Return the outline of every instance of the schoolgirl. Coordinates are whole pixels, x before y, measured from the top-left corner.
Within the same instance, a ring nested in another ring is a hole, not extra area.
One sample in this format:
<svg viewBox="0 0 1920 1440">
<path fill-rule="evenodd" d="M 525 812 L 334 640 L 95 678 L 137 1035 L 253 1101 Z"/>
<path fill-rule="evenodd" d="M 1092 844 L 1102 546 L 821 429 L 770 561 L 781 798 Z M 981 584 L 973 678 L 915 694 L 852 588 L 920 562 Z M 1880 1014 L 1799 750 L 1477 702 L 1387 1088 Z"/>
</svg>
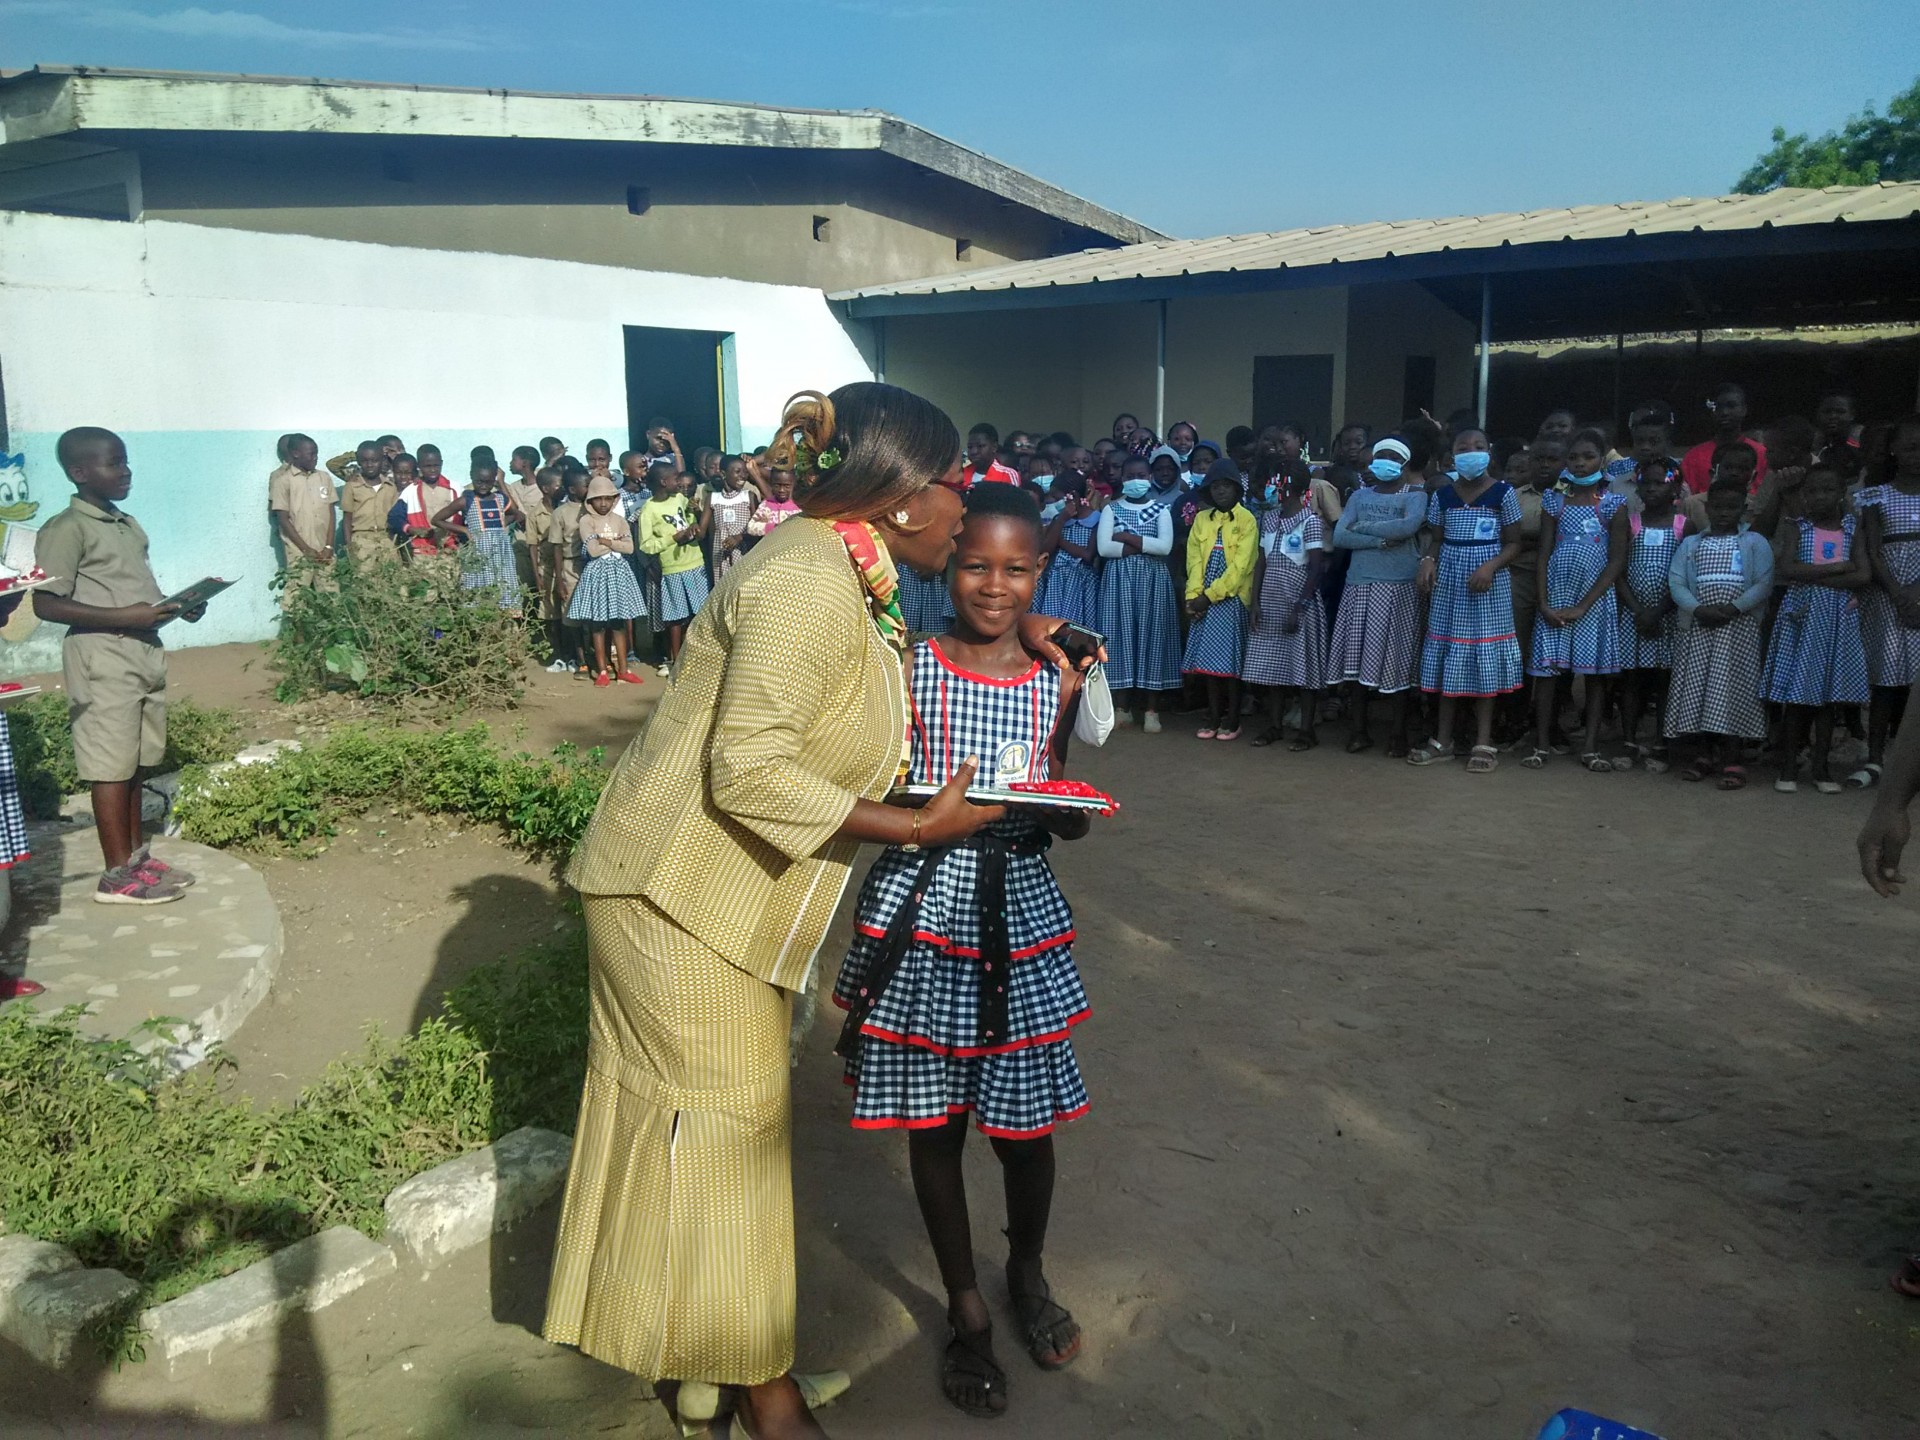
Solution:
<svg viewBox="0 0 1920 1440">
<path fill-rule="evenodd" d="M 1170 504 L 1150 500 L 1153 483 L 1147 459 L 1132 455 L 1123 464 L 1121 497 L 1100 510 L 1095 548 L 1103 563 L 1099 585 L 1100 632 L 1105 635 L 1109 658 L 1105 672 L 1115 697 L 1116 724 L 1132 724 L 1132 705 L 1144 704 L 1143 729 L 1152 734 L 1163 729 L 1158 712 L 1161 694 L 1181 689 L 1181 654 L 1178 601 L 1166 558 L 1173 548 L 1174 522 Z"/>
<path fill-rule="evenodd" d="M 1329 650 L 1328 681 L 1347 682 L 1388 699 L 1389 713 L 1387 757 L 1404 758 L 1409 752 L 1407 698 L 1419 680 L 1422 602 L 1415 583 L 1420 559 L 1415 541 L 1426 519 L 1427 494 L 1406 484 L 1401 461 L 1389 452 L 1376 457 L 1370 485 L 1352 491 L 1333 530 L 1333 546 L 1351 557 L 1340 596 Z M 1359 753 L 1373 748 L 1365 692 L 1354 703 L 1347 753 Z"/>
<path fill-rule="evenodd" d="M 638 685 L 642 678 L 628 666 L 628 634 L 630 622 L 646 614 L 642 592 L 628 559 L 635 549 L 631 527 L 618 509 L 619 489 L 607 475 L 594 475 L 589 482 L 586 505 L 576 528 L 584 564 L 568 608 L 568 620 L 591 631 L 594 656 L 593 684 L 605 688 L 614 678 Z M 615 657 L 611 672 L 608 666 L 609 634 Z"/>
<path fill-rule="evenodd" d="M 1829 765 L 1835 706 L 1866 703 L 1870 692 L 1857 596 L 1872 583 L 1872 567 L 1864 547 L 1856 544 L 1856 520 L 1845 508 L 1845 477 L 1837 467 L 1822 463 L 1811 466 L 1798 487 L 1803 516 L 1785 520 L 1775 540 L 1775 577 L 1787 582 L 1768 646 L 1762 680 L 1762 697 L 1786 707 L 1784 758 L 1775 790 L 1790 793 L 1797 790 L 1798 755 L 1812 733 L 1811 772 L 1818 791 L 1835 794 L 1843 787 L 1831 777 Z"/>
<path fill-rule="evenodd" d="M 1271 718 L 1268 728 L 1251 743 L 1260 748 L 1282 740 L 1289 694 L 1298 702 L 1298 725 L 1288 750 L 1301 753 L 1316 746 L 1319 698 L 1326 682 L 1327 648 L 1326 614 L 1317 588 L 1328 556 L 1328 526 L 1312 503 L 1312 478 L 1304 460 L 1283 461 L 1271 481 L 1271 507 L 1262 518 L 1252 586 L 1251 626 L 1242 674 L 1247 683 L 1269 689 Z"/>
<path fill-rule="evenodd" d="M 792 498 L 795 481 L 794 471 L 787 469 L 771 469 L 767 478 L 768 498 L 757 506 L 748 522 L 746 543 L 749 548 L 768 535 L 782 522 L 800 513 L 800 506 Z"/>
<path fill-rule="evenodd" d="M 1868 725 L 1868 761 L 1848 778 L 1847 785 L 1861 789 L 1879 781 L 1886 742 L 1897 706 L 1920 673 L 1920 416 L 1918 412 L 1899 421 L 1888 430 L 1879 475 L 1886 478 L 1857 492 L 1854 501 L 1862 522 L 1864 543 L 1872 569 L 1873 583 L 1864 593 L 1861 617 L 1872 691 Z"/>
<path fill-rule="evenodd" d="M 1218 460 L 1205 479 L 1205 492 L 1210 504 L 1196 515 L 1186 541 L 1186 605 L 1190 617 L 1182 673 L 1202 679 L 1206 691 L 1207 719 L 1197 738 L 1235 741 L 1239 735 L 1241 675 L 1258 548 L 1258 523 L 1242 503 L 1238 467 Z"/>
<path fill-rule="evenodd" d="M 852 1087 L 855 1129 L 906 1129 L 914 1189 L 947 1293 L 949 1330 L 940 1373 L 945 1398 L 972 1416 L 999 1415 L 1007 1405 L 1007 1377 L 993 1349 L 991 1320 L 977 1281 L 962 1162 L 969 1117 L 989 1138 L 1003 1173 L 1009 1248 L 1006 1276 L 1024 1348 L 1041 1369 L 1060 1370 L 1082 1349 L 1080 1327 L 1049 1291 L 1042 1262 L 1054 1184 L 1054 1129 L 1090 1108 L 1069 1035 L 1090 1010 L 1073 958 L 1074 918 L 1045 857 L 1053 839 L 1076 839 L 1088 830 L 1086 812 L 1009 812 L 960 845 L 885 848 L 867 876 L 856 907 L 855 936 L 840 970 L 833 999 L 848 1012 L 838 1049 Z M 943 636 L 915 644 L 909 660 L 909 781 L 933 785 L 971 777 L 977 756 L 979 783 L 1060 779 L 1067 739 L 1059 724 L 1078 679 L 1026 655 L 1015 622 L 1029 609 L 1041 562 L 1039 508 L 1018 486 L 989 484 L 971 490 L 954 560 L 955 619 Z"/>
<path fill-rule="evenodd" d="M 1439 695 L 1434 736 L 1408 756 L 1409 762 L 1421 766 L 1453 760 L 1456 702 L 1465 697 L 1474 702 L 1476 737 L 1467 765 L 1468 773 L 1487 774 L 1498 766 L 1498 753 L 1491 740 L 1494 698 L 1521 688 L 1522 670 L 1508 570 L 1520 551 L 1521 507 L 1511 486 L 1488 475 L 1491 455 L 1484 432 L 1466 428 L 1455 436 L 1452 478 L 1430 495 L 1426 524 L 1440 535 L 1439 555 L 1422 558 L 1418 582 L 1431 598 L 1422 658 L 1422 690 Z"/>
<path fill-rule="evenodd" d="M 706 503 L 711 558 L 709 575 L 715 585 L 742 556 L 741 545 L 746 536 L 755 507 L 755 493 L 748 485 L 748 467 L 745 458 L 738 455 L 727 457 L 723 465 L 719 487 L 709 492 Z"/>
<path fill-rule="evenodd" d="M 641 510 L 637 543 L 642 551 L 656 558 L 660 573 L 660 619 L 667 636 L 669 658 L 678 657 L 687 622 L 697 613 L 707 598 L 709 587 L 699 543 L 702 533 L 702 518 L 690 511 L 686 491 L 688 477 L 671 463 L 653 465 L 648 474 L 653 495 Z"/>
<path fill-rule="evenodd" d="M 1538 586 L 1543 599 L 1535 629 L 1529 672 L 1535 681 L 1536 731 L 1534 750 L 1521 763 L 1535 770 L 1546 764 L 1561 685 L 1569 675 L 1586 676 L 1586 750 L 1579 759 L 1590 772 L 1612 774 L 1613 766 L 1598 750 L 1608 679 L 1619 672 L 1619 621 L 1615 585 L 1625 565 L 1630 532 L 1627 499 L 1605 486 L 1605 438 L 1592 428 L 1575 435 L 1561 477 L 1564 487 L 1543 496 L 1543 522 L 1538 561 Z"/>
<path fill-rule="evenodd" d="M 1638 740 L 1647 700 L 1653 698 L 1656 717 L 1664 710 L 1665 692 L 1670 677 L 1677 613 L 1668 580 L 1669 568 L 1679 546 L 1692 527 L 1679 507 L 1680 490 L 1678 470 L 1664 458 L 1639 462 L 1638 481 L 1639 510 L 1628 515 L 1630 534 L 1625 564 L 1616 582 L 1618 651 L 1623 739 L 1626 751 L 1625 769 L 1637 758 L 1650 773 L 1664 773 L 1669 767 L 1667 748 L 1657 719 L 1652 744 L 1643 747 Z"/>
<path fill-rule="evenodd" d="M 1081 474 L 1069 473 L 1052 478 L 1048 491 L 1051 502 L 1060 506 L 1044 533 L 1043 546 L 1052 552 L 1043 577 L 1041 597 L 1034 606 L 1041 613 L 1097 630 L 1100 622 L 1096 545 L 1099 514 Z M 1036 456 L 1037 464 L 1047 463 Z"/>
<path fill-rule="evenodd" d="M 1744 789 L 1748 776 L 1739 761 L 1740 741 L 1763 739 L 1767 720 L 1760 694 L 1762 666 L 1762 618 L 1773 588 L 1772 547 L 1762 535 L 1740 529 L 1749 496 L 1745 480 L 1736 476 L 1714 480 L 1707 491 L 1708 531 L 1684 538 L 1669 568 L 1670 587 L 1680 616 L 1664 728 L 1668 740 L 1691 733 L 1706 736 L 1709 744 L 1682 773 L 1681 779 L 1698 782 L 1718 773 L 1721 790 Z"/>
<path fill-rule="evenodd" d="M 521 608 L 521 595 L 513 549 L 512 526 L 525 522 L 519 507 L 501 485 L 499 468 L 489 454 L 473 460 L 470 471 L 471 486 L 435 518 L 437 527 L 466 539 L 470 548 L 461 573 L 461 586 L 466 589 L 492 588 L 500 608 L 517 613 Z"/>
</svg>

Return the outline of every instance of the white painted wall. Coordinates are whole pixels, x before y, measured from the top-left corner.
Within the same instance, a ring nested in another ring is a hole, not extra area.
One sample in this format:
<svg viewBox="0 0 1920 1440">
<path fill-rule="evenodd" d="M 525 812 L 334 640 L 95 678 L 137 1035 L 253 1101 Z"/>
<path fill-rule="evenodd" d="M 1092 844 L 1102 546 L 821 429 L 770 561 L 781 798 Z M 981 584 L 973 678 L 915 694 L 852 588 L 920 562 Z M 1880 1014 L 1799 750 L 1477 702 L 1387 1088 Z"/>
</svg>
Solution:
<svg viewBox="0 0 1920 1440">
<path fill-rule="evenodd" d="M 149 529 L 160 583 L 169 587 L 209 573 L 245 576 L 197 628 L 175 627 L 170 643 L 217 643 L 269 635 L 275 610 L 265 583 L 273 570 L 265 492 L 276 436 L 292 429 L 313 434 L 328 455 L 385 430 L 441 445 L 457 478 L 471 444 L 492 443 L 503 462 L 512 447 L 555 432 L 578 454 L 593 434 L 624 448 L 626 413 L 623 324 L 681 327 L 734 333 L 741 425 L 750 444 L 767 439 L 789 394 L 870 377 L 866 362 L 818 290 L 486 254 L 430 251 L 159 222 L 127 224 L 0 211 L 0 356 L 13 451 L 24 451 L 42 522 L 72 494 L 54 462 L 53 439 L 73 424 L 104 424 L 127 437 L 136 477 L 128 507 Z M 24 668 L 1 654 L 0 669 Z"/>
</svg>

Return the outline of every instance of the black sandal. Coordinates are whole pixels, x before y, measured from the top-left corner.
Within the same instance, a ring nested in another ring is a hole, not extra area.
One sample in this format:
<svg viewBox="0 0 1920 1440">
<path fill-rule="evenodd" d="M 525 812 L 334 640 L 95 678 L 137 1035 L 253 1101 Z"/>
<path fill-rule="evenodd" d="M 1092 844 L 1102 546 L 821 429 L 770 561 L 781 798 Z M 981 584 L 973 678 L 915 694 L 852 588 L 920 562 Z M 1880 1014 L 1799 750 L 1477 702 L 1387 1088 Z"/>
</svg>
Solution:
<svg viewBox="0 0 1920 1440">
<path fill-rule="evenodd" d="M 1262 748 L 1273 744 L 1284 738 L 1284 734 L 1280 726 L 1271 726 L 1250 742 L 1253 748 Z"/>
<path fill-rule="evenodd" d="M 1071 1313 L 1052 1299 L 1050 1286 L 1043 1280 L 1043 1291 L 1038 1295 L 1012 1291 L 1011 1298 L 1030 1358 L 1044 1371 L 1057 1371 L 1066 1368 L 1079 1355 L 1083 1341 L 1083 1333 Z M 1068 1337 L 1063 1343 L 1062 1334 Z"/>
<path fill-rule="evenodd" d="M 992 1350 L 992 1330 L 990 1326 L 978 1331 L 966 1332 L 950 1326 L 950 1339 L 942 1358 L 941 1384 L 944 1395 L 957 1409 L 974 1418 L 997 1418 L 1005 1414 L 1007 1391 L 1006 1376 Z M 975 1388 L 988 1397 L 985 1405 L 968 1405 L 960 1399 L 957 1392 Z"/>
<path fill-rule="evenodd" d="M 1318 743 L 1317 736 L 1311 732 L 1302 732 L 1287 747 L 1290 752 L 1297 753 L 1302 753 L 1317 747 Z"/>
<path fill-rule="evenodd" d="M 1370 734 L 1361 733 L 1350 737 L 1345 746 L 1346 754 L 1358 754 L 1372 749 L 1375 744 Z"/>
</svg>

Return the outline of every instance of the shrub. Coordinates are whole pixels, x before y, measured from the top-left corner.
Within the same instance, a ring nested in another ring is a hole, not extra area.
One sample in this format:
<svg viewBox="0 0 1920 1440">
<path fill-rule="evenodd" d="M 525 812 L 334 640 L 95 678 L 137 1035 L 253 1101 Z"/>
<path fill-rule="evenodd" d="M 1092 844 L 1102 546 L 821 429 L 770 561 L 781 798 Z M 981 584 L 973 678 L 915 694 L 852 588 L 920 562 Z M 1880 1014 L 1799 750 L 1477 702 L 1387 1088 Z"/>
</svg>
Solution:
<svg viewBox="0 0 1920 1440">
<path fill-rule="evenodd" d="M 586 828 L 606 779 L 598 747 L 583 754 L 571 745 L 556 746 L 546 757 L 508 751 L 494 743 L 485 724 L 438 732 L 415 732 L 381 724 L 345 727 L 310 749 L 286 752 L 270 762 L 236 767 L 214 776 L 192 771 L 182 785 L 175 812 L 188 839 L 223 848 L 312 851 L 336 832 L 340 821 L 378 801 L 422 812 L 460 814 L 476 822 L 498 824 L 514 845 L 540 857 L 563 859 Z"/>
<path fill-rule="evenodd" d="M 64 797 L 83 788 L 75 763 L 67 695 L 50 690 L 31 697 L 6 712 L 23 807 L 29 819 L 57 818 Z M 238 712 L 220 707 L 204 707 L 184 698 L 167 704 L 167 749 L 161 768 L 167 770 L 231 759 L 244 745 L 246 729 Z"/>
<path fill-rule="evenodd" d="M 513 705 L 524 692 L 524 670 L 532 655 L 526 623 L 520 616 L 500 608 L 495 588 L 464 589 L 460 583 L 462 560 L 356 565 L 348 556 L 339 557 L 327 585 L 297 584 L 282 590 L 284 603 L 278 635 L 269 645 L 272 668 L 280 675 L 275 695 L 285 702 L 333 692 L 352 694 L 382 707 L 433 716 Z"/>
</svg>

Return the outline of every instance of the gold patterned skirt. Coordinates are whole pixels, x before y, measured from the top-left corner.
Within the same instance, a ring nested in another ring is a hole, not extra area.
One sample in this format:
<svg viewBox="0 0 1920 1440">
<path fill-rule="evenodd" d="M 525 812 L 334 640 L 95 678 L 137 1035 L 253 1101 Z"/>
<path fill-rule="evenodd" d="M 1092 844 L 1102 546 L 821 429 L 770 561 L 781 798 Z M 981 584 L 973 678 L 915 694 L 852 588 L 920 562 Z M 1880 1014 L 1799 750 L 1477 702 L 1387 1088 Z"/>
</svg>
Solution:
<svg viewBox="0 0 1920 1440">
<path fill-rule="evenodd" d="M 590 1059 L 548 1295 L 545 1336 L 649 1380 L 672 1379 L 743 1385 L 763 1383 L 790 1370 L 794 1352 L 795 1279 L 790 1146 L 789 993 L 734 967 L 638 896 L 584 897 L 589 942 L 592 1010 Z"/>
</svg>

